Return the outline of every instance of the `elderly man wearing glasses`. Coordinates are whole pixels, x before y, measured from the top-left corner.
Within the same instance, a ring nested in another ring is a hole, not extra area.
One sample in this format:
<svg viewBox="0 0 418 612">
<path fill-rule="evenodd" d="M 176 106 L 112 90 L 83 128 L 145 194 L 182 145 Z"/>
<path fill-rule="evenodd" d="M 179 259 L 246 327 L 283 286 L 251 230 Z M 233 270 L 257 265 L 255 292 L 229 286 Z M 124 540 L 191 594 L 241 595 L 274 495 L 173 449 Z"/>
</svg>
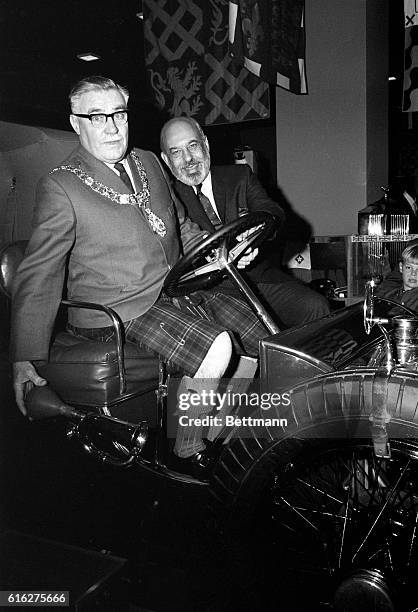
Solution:
<svg viewBox="0 0 418 612">
<path fill-rule="evenodd" d="M 181 255 L 207 235 L 188 219 L 172 191 L 158 158 L 152 152 L 136 149 L 128 153 L 128 92 L 109 78 L 87 77 L 75 85 L 70 94 L 71 112 L 70 121 L 81 142 L 67 160 L 50 172 L 38 185 L 33 221 L 33 231 L 25 257 L 18 271 L 13 293 L 11 344 L 11 356 L 14 363 L 14 386 L 18 407 L 25 413 L 25 394 L 32 385 L 43 385 L 47 382 L 39 376 L 32 362 L 47 359 L 53 326 L 66 280 L 68 297 L 75 300 L 97 302 L 115 309 L 123 322 L 127 341 L 142 345 L 177 365 L 184 374 L 182 383 L 187 390 L 198 388 L 202 378 L 216 381 L 221 378 L 236 353 L 257 357 L 259 339 L 268 335 L 249 307 L 238 299 L 220 293 L 199 291 L 193 294 L 201 309 L 193 310 L 183 298 L 173 300 L 163 293 L 164 278 Z M 202 477 L 210 467 L 212 459 L 210 448 L 202 438 L 202 428 L 179 426 L 174 447 L 178 469 Z M 99 311 L 70 309 L 68 329 L 79 336 L 107 341 L 112 333 L 107 321 Z M 193 407 L 196 419 L 208 412 L 207 405 Z"/>
</svg>

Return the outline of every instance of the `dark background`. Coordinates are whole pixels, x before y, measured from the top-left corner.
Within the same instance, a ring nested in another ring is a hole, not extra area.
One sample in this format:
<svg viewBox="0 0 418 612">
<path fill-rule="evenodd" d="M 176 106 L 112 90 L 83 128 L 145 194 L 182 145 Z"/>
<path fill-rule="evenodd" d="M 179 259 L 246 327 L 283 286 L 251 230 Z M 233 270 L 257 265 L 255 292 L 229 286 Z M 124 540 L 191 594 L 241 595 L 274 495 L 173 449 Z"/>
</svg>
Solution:
<svg viewBox="0 0 418 612">
<path fill-rule="evenodd" d="M 120 2 L 105 0 L 42 0 L 35 2 L 20 0 L 0 0 L 0 120 L 66 130 L 71 129 L 68 120 L 69 109 L 67 97 L 72 84 L 84 76 L 97 73 L 107 76 L 128 87 L 130 94 L 130 134 L 134 145 L 159 153 L 159 134 L 161 126 L 168 117 L 155 108 L 146 87 L 143 46 L 143 23 L 138 15 L 141 10 L 141 0 L 124 0 Z M 274 92 L 271 88 L 271 119 L 229 125 L 211 126 L 206 129 L 215 163 L 229 163 L 233 161 L 233 149 L 248 144 L 259 153 L 262 179 L 273 186 L 276 182 L 276 152 L 275 147 Z M 102 59 L 92 62 L 79 61 L 76 54 L 92 50 Z"/>
<path fill-rule="evenodd" d="M 146 76 L 144 63 L 143 22 L 140 18 L 142 0 L 40 0 L 33 2 L 26 0 L 0 0 L 0 120 L 50 128 L 71 130 L 69 123 L 68 91 L 77 80 L 90 74 L 101 74 L 112 78 L 130 89 L 130 132 L 132 144 L 159 153 L 159 131 L 168 117 L 154 106 L 146 85 Z M 380 0 L 389 4 L 389 74 L 397 78 L 387 83 L 389 102 L 388 120 L 389 140 L 389 183 L 395 187 L 403 183 L 402 177 L 418 174 L 417 152 L 418 148 L 418 113 L 402 113 L 402 96 L 404 32 L 403 2 L 399 0 Z M 213 164 L 232 163 L 234 149 L 247 145 L 257 152 L 258 174 L 261 182 L 271 195 L 280 201 L 289 218 L 287 236 L 292 238 L 294 226 L 300 234 L 303 221 L 292 209 L 277 186 L 275 99 L 275 87 L 271 86 L 271 115 L 269 119 L 204 127 L 210 142 Z M 92 51 L 100 55 L 100 60 L 92 62 L 78 60 L 77 53 Z M 306 226 L 302 238 L 309 239 L 311 229 Z"/>
</svg>

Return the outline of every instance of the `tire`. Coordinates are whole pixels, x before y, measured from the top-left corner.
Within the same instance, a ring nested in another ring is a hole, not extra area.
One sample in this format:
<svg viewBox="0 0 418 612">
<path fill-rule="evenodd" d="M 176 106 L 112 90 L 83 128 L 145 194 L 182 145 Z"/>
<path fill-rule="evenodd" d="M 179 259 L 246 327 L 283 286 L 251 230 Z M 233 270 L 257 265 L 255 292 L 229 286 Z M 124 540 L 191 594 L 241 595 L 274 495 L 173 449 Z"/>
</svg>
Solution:
<svg viewBox="0 0 418 612">
<path fill-rule="evenodd" d="M 370 434 L 370 416 L 375 370 L 359 369 L 323 375 L 300 385 L 290 391 L 290 404 L 276 415 L 287 419 L 287 427 L 238 428 L 215 468 L 211 484 L 213 504 L 224 537 L 229 569 L 236 567 L 234 588 L 251 594 L 263 609 L 374 611 L 411 611 L 418 606 L 415 584 L 418 564 L 418 380 L 416 373 L 394 372 L 387 384 L 388 409 L 392 417 L 388 427 L 392 458 L 383 459 L 375 455 Z M 293 605 L 282 604 L 290 599 Z"/>
</svg>

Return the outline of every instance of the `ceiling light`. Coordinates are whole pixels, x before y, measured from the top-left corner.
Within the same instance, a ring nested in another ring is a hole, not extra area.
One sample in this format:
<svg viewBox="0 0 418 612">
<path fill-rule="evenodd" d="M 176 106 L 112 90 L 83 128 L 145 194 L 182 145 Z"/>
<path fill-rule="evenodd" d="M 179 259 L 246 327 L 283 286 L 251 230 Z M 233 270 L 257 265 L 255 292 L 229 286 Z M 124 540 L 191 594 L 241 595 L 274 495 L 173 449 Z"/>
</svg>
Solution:
<svg viewBox="0 0 418 612">
<path fill-rule="evenodd" d="M 389 81 L 393 81 L 397 80 L 397 77 L 395 76 L 389 76 L 388 79 Z"/>
<path fill-rule="evenodd" d="M 77 58 L 84 61 L 94 61 L 100 59 L 100 56 L 92 52 L 85 52 L 87 53 L 83 53 L 77 54 Z"/>
</svg>

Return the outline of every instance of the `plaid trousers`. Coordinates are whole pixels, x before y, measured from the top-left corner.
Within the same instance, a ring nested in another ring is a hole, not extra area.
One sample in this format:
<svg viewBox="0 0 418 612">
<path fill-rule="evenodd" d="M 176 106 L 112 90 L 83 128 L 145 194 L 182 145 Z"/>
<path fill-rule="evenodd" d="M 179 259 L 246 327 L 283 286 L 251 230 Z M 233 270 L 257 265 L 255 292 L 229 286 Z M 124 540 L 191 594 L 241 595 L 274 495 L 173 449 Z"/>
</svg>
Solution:
<svg viewBox="0 0 418 612">
<path fill-rule="evenodd" d="M 156 302 L 145 314 L 124 323 L 125 339 L 162 356 L 166 361 L 178 367 L 187 375 L 194 376 L 216 337 L 224 331 L 228 331 L 237 353 L 258 357 L 259 341 L 269 334 L 248 305 L 244 301 L 233 296 L 218 292 L 197 291 L 189 296 L 177 298 L 170 298 L 162 294 Z M 80 336 L 106 342 L 113 338 L 113 328 L 82 328 L 69 326 L 69 330 Z"/>
</svg>

